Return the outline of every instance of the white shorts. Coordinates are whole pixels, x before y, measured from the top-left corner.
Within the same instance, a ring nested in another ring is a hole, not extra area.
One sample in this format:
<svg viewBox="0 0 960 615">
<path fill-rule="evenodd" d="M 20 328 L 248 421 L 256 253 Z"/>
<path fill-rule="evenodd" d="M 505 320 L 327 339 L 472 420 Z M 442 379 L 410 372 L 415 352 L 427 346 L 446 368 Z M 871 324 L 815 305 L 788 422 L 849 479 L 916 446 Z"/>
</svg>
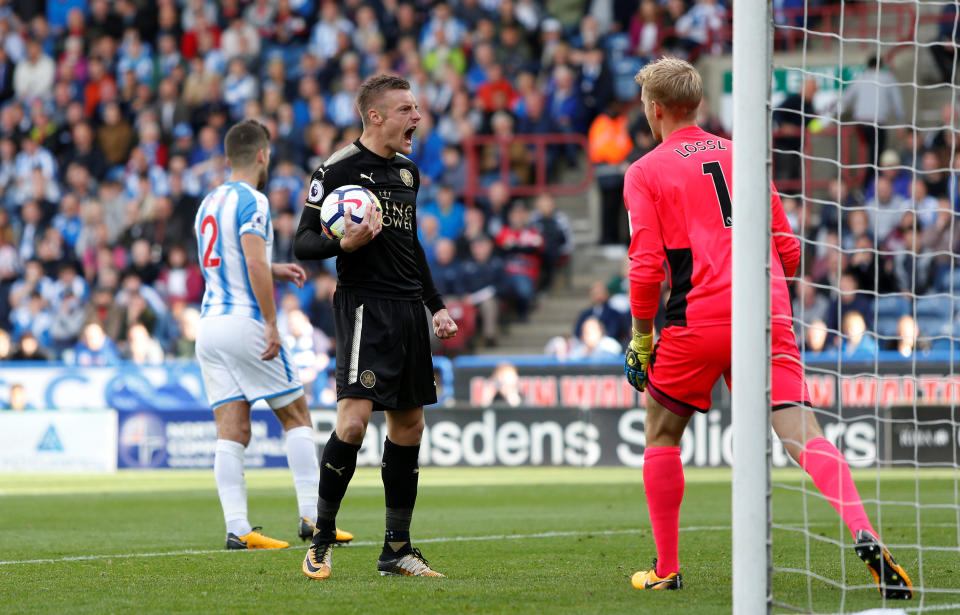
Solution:
<svg viewBox="0 0 960 615">
<path fill-rule="evenodd" d="M 234 315 L 221 315 L 202 318 L 199 323 L 196 342 L 196 354 L 200 364 L 208 401 L 213 408 L 230 401 L 245 400 L 251 403 L 264 398 L 273 408 L 271 401 L 283 400 L 285 406 L 300 396 L 295 393 L 302 392 L 302 384 L 289 350 L 281 345 L 281 352 L 270 361 L 262 361 L 260 356 L 266 346 L 264 323 L 246 316 Z"/>
</svg>

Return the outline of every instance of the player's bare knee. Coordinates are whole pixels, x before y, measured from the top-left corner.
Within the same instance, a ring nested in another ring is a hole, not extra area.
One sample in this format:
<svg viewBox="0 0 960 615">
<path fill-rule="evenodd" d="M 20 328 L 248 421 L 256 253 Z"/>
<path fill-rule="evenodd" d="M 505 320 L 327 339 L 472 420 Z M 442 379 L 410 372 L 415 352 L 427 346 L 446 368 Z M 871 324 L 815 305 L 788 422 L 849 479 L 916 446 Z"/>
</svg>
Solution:
<svg viewBox="0 0 960 615">
<path fill-rule="evenodd" d="M 815 414 L 811 408 L 804 406 L 790 406 L 773 410 L 771 421 L 774 430 L 788 453 L 795 460 L 799 461 L 799 455 L 808 442 L 816 438 L 822 437 L 822 432 Z"/>
<path fill-rule="evenodd" d="M 424 429 L 424 421 L 422 415 L 418 420 L 408 423 L 388 425 L 388 436 L 391 441 L 402 446 L 413 446 L 420 443 Z"/>
<path fill-rule="evenodd" d="M 214 408 L 214 415 L 217 428 L 217 435 L 218 439 L 230 440 L 247 446 L 251 437 L 251 432 L 249 410 L 249 405 L 244 399 L 225 403 Z"/>
<path fill-rule="evenodd" d="M 413 410 L 399 411 L 392 411 L 387 413 L 387 426 L 388 438 L 394 443 L 403 446 L 414 446 L 420 443 L 425 425 L 422 407 Z"/>
<path fill-rule="evenodd" d="M 365 435 L 366 427 L 366 422 L 359 417 L 353 416 L 338 417 L 336 430 L 337 436 L 341 441 L 353 444 L 361 444 Z"/>
<path fill-rule="evenodd" d="M 231 425 L 223 425 L 218 427 L 218 439 L 227 440 L 239 443 L 245 447 L 249 444 L 251 437 L 251 429 L 249 423 L 245 424 Z"/>
</svg>

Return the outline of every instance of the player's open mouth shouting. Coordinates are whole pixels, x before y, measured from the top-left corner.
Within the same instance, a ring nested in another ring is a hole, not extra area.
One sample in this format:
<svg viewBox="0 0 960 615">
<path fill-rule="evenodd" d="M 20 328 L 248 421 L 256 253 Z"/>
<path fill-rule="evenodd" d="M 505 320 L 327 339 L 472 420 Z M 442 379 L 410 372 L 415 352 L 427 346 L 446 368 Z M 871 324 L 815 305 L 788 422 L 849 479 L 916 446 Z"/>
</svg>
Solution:
<svg viewBox="0 0 960 615">
<path fill-rule="evenodd" d="M 413 135 L 416 130 L 416 126 L 415 125 L 408 128 L 403 134 L 403 142 L 406 147 L 412 147 L 412 143 Z"/>
</svg>

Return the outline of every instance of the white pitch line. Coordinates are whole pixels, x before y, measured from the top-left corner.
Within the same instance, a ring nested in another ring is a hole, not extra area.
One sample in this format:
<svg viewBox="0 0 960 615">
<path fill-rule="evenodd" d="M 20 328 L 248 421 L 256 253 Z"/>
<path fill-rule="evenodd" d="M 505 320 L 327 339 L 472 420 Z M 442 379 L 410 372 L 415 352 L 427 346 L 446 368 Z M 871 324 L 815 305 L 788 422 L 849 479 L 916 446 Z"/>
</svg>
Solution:
<svg viewBox="0 0 960 615">
<path fill-rule="evenodd" d="M 920 607 L 909 608 L 905 609 L 907 612 L 916 613 L 934 611 L 956 611 L 960 610 L 960 603 L 953 603 L 955 604 L 932 605 Z"/>
<path fill-rule="evenodd" d="M 588 531 L 546 532 L 530 534 L 501 534 L 495 535 L 442 537 L 418 539 L 417 543 L 478 542 L 483 541 L 537 539 L 594 535 L 603 536 L 637 534 L 650 531 L 649 528 L 635 529 Z M 168 557 L 168 556 L 255 552 L 260 550 L 246 550 L 229 551 L 225 549 L 209 549 L 201 550 L 188 549 L 179 551 L 144 553 L 83 555 L 54 558 L 43 558 L 24 560 L 14 560 L 0 561 L 0 566 L 19 565 L 41 563 L 50 563 L 112 559 Z M 730 526 L 680 527 L 681 532 L 712 531 L 730 531 Z M 350 546 L 363 547 L 378 546 L 382 545 L 382 541 L 351 541 Z M 831 525 L 825 522 L 806 526 L 823 525 Z M 289 548 L 297 548 L 296 544 Z"/>
<path fill-rule="evenodd" d="M 69 556 L 58 558 L 46 558 L 26 560 L 18 560 L 0 561 L 0 565 L 16 565 L 40 563 L 51 563 L 108 559 L 135 558 L 147 558 L 169 556 L 207 554 L 226 552 L 231 552 L 224 549 L 216 550 L 185 550 L 170 552 L 123 554 L 111 554 L 91 555 Z"/>
<path fill-rule="evenodd" d="M 895 608 L 891 607 L 870 609 L 865 611 L 861 611 L 845 614 L 848 615 L 859 615 L 863 614 L 878 615 L 885 614 L 896 615 L 906 613 L 916 613 L 936 611 L 955 611 L 960 610 L 960 603 L 951 604 L 929 605 L 921 607 L 913 607 L 907 608 L 899 607 Z M 827 615 L 846 615 L 842 613 L 826 614 Z"/>
<path fill-rule="evenodd" d="M 461 536 L 418 539 L 416 543 L 437 543 L 535 539 L 595 535 L 607 536 L 613 535 L 636 534 L 651 531 L 648 529 L 625 529 L 621 530 L 550 532 L 528 534 L 506 534 L 479 536 Z M 111 554 L 68 556 L 57 558 L 48 558 L 0 561 L 0 566 L 97 560 L 110 559 L 165 557 L 167 556 L 254 552 L 263 550 L 246 550 L 230 551 L 223 549 L 198 550 L 188 549 L 178 551 L 149 553 Z M 729 526 L 682 527 L 680 531 L 729 531 Z M 383 541 L 354 541 L 349 545 L 360 547 L 381 546 Z"/>
</svg>

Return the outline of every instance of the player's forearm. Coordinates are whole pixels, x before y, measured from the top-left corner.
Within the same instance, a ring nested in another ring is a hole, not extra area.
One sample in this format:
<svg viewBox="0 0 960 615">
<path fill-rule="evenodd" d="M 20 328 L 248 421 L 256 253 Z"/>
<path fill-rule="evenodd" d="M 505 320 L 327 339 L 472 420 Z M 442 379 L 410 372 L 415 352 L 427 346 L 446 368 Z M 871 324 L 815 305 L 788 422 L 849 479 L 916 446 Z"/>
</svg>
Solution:
<svg viewBox="0 0 960 615">
<path fill-rule="evenodd" d="M 315 229 L 321 228 L 319 210 L 308 205 L 304 208 L 294 241 L 294 252 L 297 259 L 302 260 L 321 260 L 337 256 L 343 253 L 339 240 L 331 239 Z"/>
<path fill-rule="evenodd" d="M 654 318 L 638 318 L 634 316 L 632 319 L 633 330 L 641 334 L 647 334 L 652 332 L 654 327 Z"/>
<path fill-rule="evenodd" d="M 652 320 L 656 314 L 659 307 L 660 291 L 660 282 L 643 282 L 636 280 L 631 274 L 630 287 L 630 299 L 631 313 L 634 319 Z"/>
<path fill-rule="evenodd" d="M 277 319 L 273 285 L 273 279 L 270 265 L 264 260 L 247 261 L 248 278 L 262 316 L 265 322 L 275 324 Z"/>
</svg>

